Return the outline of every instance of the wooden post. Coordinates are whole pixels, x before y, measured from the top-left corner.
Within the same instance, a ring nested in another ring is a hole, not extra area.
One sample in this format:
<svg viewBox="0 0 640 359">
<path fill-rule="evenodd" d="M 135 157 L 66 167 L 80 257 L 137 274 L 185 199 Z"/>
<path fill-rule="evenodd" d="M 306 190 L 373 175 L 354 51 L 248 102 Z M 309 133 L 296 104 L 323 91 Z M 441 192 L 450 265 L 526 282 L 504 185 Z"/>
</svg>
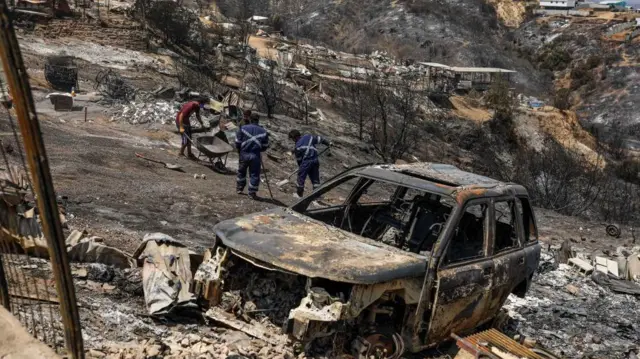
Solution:
<svg viewBox="0 0 640 359">
<path fill-rule="evenodd" d="M 4 270 L 2 256 L 0 253 L 0 303 L 10 312 L 10 296 L 8 286 L 8 284 Z"/>
<path fill-rule="evenodd" d="M 42 225 L 42 231 L 47 240 L 49 255 L 56 284 L 57 292 L 60 303 L 60 311 L 65 331 L 65 339 L 68 353 L 72 359 L 84 359 L 83 342 L 74 285 L 72 277 L 54 189 L 47 156 L 38 121 L 35 106 L 31 92 L 26 70 L 15 34 L 6 0 L 0 0 L 0 59 L 13 100 L 24 145 L 25 153 L 31 174 L 33 191 L 35 192 Z"/>
<path fill-rule="evenodd" d="M 87 122 L 87 108 L 85 105 L 84 110 L 84 122 Z"/>
</svg>

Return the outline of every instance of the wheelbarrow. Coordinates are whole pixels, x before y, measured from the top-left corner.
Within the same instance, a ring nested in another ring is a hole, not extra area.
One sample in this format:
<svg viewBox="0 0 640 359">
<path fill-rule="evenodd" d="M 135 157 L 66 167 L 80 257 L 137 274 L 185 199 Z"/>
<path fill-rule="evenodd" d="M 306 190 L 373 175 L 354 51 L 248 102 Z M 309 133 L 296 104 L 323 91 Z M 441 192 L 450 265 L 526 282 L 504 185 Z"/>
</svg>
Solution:
<svg viewBox="0 0 640 359">
<path fill-rule="evenodd" d="M 226 170 L 227 157 L 230 152 L 234 151 L 234 147 L 229 142 L 224 132 L 218 132 L 214 135 L 208 135 L 197 137 L 190 139 L 192 143 L 199 152 L 198 159 L 205 157 L 212 164 L 213 168 L 222 171 Z"/>
</svg>

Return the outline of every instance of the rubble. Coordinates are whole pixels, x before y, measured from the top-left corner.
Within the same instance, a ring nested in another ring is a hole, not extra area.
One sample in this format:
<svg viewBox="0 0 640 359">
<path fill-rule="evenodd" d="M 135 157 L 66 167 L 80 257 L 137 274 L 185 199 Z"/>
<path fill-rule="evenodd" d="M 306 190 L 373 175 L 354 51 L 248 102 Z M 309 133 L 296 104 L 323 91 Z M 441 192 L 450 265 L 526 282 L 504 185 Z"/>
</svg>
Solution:
<svg viewBox="0 0 640 359">
<path fill-rule="evenodd" d="M 117 105 L 113 111 L 110 121 L 125 121 L 133 125 L 144 124 L 159 124 L 163 125 L 175 123 L 176 116 L 182 104 L 188 100 L 188 98 L 194 96 L 191 94 L 185 96 L 187 97 L 184 101 L 178 100 L 151 99 L 152 96 L 145 96 L 145 94 L 138 94 L 135 101 L 130 102 Z M 215 122 L 219 116 L 213 116 L 207 111 L 202 111 L 201 115 L 204 123 L 208 123 Z M 191 125 L 197 125 L 193 121 Z"/>
<path fill-rule="evenodd" d="M 173 101 L 159 100 L 155 102 L 131 102 L 123 105 L 117 110 L 116 110 L 110 121 L 123 120 L 132 124 L 145 124 L 149 123 L 170 124 L 174 122 L 176 115 L 179 110 L 179 104 Z"/>
<path fill-rule="evenodd" d="M 280 332 L 288 317 L 291 310 L 299 305 L 302 298 L 306 296 L 305 281 L 303 277 L 285 273 L 270 271 L 255 267 L 245 261 L 236 259 L 227 266 L 229 272 L 225 272 L 225 282 L 226 296 L 223 292 L 221 305 L 229 311 L 248 321 L 254 320 L 273 329 L 276 333 Z M 243 272 L 243 276 L 229 275 L 232 270 L 235 274 Z"/>
<path fill-rule="evenodd" d="M 567 358 L 599 357 L 604 358 L 627 358 L 627 353 L 631 350 L 640 351 L 640 326 L 633 318 L 640 318 L 640 301 L 632 295 L 617 293 L 620 288 L 624 290 L 633 282 L 628 282 L 620 287 L 622 281 L 610 278 L 602 272 L 596 271 L 590 276 L 584 276 L 568 265 L 555 263 L 553 253 L 543 252 L 541 262 L 540 269 L 525 299 L 511 295 L 503 308 L 507 312 L 511 319 L 504 329 L 511 334 L 517 333 L 535 339 L 543 346 Z"/>
</svg>

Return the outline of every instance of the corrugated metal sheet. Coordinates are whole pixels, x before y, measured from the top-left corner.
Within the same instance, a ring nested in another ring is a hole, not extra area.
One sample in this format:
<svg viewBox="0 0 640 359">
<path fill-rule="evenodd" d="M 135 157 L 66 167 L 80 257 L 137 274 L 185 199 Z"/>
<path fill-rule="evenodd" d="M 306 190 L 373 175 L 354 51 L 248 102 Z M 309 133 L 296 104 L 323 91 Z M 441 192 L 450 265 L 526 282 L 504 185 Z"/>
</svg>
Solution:
<svg viewBox="0 0 640 359">
<path fill-rule="evenodd" d="M 467 72 L 478 73 L 516 73 L 516 71 L 506 69 L 487 67 L 453 67 L 442 64 L 430 62 L 419 62 L 419 64 L 425 66 L 429 67 L 440 68 L 450 71 L 462 73 L 462 72 L 469 73 Z"/>
<path fill-rule="evenodd" d="M 545 359 L 545 358 L 535 353 L 531 350 L 523 345 L 515 341 L 499 331 L 495 329 L 491 329 L 465 338 L 468 341 L 474 345 L 478 346 L 479 343 L 488 344 L 488 347 L 496 347 L 502 351 L 510 353 L 519 357 L 519 358 L 536 359 Z"/>
</svg>

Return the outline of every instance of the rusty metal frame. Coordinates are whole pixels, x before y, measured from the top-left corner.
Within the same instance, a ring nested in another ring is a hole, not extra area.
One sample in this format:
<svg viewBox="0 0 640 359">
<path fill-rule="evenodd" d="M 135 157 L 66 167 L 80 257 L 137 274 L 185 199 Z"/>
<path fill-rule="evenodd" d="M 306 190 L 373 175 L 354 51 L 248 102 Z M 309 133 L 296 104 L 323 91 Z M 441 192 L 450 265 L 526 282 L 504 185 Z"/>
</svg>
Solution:
<svg viewBox="0 0 640 359">
<path fill-rule="evenodd" d="M 45 148 L 27 75 L 14 29 L 11 20 L 11 16 L 6 0 L 0 0 L 0 58 L 13 100 L 24 144 L 27 161 L 30 169 L 33 189 L 37 197 L 37 203 L 40 213 L 43 232 L 47 240 L 49 253 L 60 303 L 60 310 L 65 330 L 65 337 L 68 354 L 75 359 L 84 359 L 83 343 L 75 290 L 68 260 L 59 212 Z"/>
</svg>

